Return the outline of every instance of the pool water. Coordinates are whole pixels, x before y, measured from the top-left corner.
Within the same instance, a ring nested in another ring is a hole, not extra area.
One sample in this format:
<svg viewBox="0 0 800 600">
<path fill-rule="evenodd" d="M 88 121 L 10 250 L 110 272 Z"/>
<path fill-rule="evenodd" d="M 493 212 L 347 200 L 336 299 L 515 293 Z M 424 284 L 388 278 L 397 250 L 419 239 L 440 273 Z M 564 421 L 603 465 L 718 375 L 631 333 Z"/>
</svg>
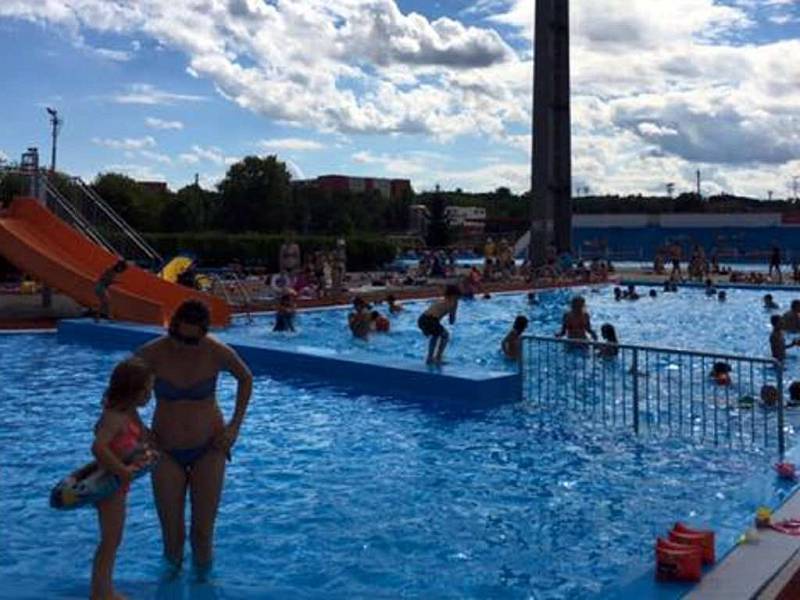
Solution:
<svg viewBox="0 0 800 600">
<path fill-rule="evenodd" d="M 460 302 L 455 325 L 442 322 L 451 333 L 451 340 L 445 354 L 446 360 L 455 365 L 473 365 L 482 369 L 514 371 L 517 366 L 505 360 L 500 351 L 500 344 L 518 314 L 531 319 L 527 334 L 551 336 L 560 328 L 562 314 L 567 309 L 570 298 L 577 293 L 585 296 L 594 328 L 599 333 L 601 324 L 608 322 L 615 326 L 620 342 L 625 343 L 764 357 L 769 357 L 770 313 L 762 308 L 763 290 L 728 289 L 725 304 L 706 297 L 703 289 L 683 288 L 677 293 L 660 293 L 654 300 L 647 295 L 651 288 L 636 288 L 643 297 L 635 302 L 614 300 L 612 286 L 555 291 L 539 294 L 539 304 L 530 306 L 525 294 L 495 295 L 489 300 L 478 299 Z M 273 332 L 274 315 L 256 316 L 254 324 L 248 325 L 241 321 L 220 336 L 225 340 L 272 347 L 291 346 L 322 347 L 336 350 L 340 356 L 351 356 L 382 363 L 403 359 L 422 362 L 426 354 L 428 341 L 417 328 L 417 319 L 431 301 L 404 302 L 405 311 L 391 318 L 392 328 L 389 334 L 373 334 L 367 342 L 353 338 L 347 326 L 347 309 L 303 312 L 296 316 L 296 333 Z M 799 291 L 773 291 L 774 299 L 785 311 L 793 298 L 800 297 Z M 800 377 L 800 362 L 796 358 L 798 350 L 790 350 L 786 376 Z M 385 303 L 374 307 L 382 313 L 388 313 Z"/>
<path fill-rule="evenodd" d="M 131 491 L 127 526 L 115 573 L 119 589 L 133 598 L 583 598 L 600 597 L 651 566 L 652 544 L 677 519 L 715 527 L 723 547 L 733 543 L 760 504 L 774 504 L 789 492 L 767 470 L 771 457 L 690 447 L 683 443 L 640 442 L 626 433 L 583 429 L 568 419 L 542 419 L 523 404 L 458 414 L 372 395 L 356 397 L 331 389 L 258 377 L 249 413 L 229 467 L 216 536 L 217 557 L 213 579 L 203 584 L 187 572 L 175 581 L 161 581 L 159 530 L 147 480 L 137 482 Z M 85 598 L 97 529 L 94 511 L 57 512 L 48 507 L 49 488 L 69 471 L 88 460 L 92 428 L 108 372 L 124 354 L 56 343 L 53 336 L 1 335 L 0 475 L 0 587 L 8 597 Z M 232 411 L 234 386 L 230 377 L 222 377 L 218 396 L 226 414 Z M 616 307 L 597 295 L 590 304 L 598 314 Z M 520 310 L 519 299 L 503 298 L 496 305 Z M 508 311 L 498 308 L 491 318 L 500 323 Z M 459 322 L 468 325 L 468 306 Z M 152 412 L 152 403 L 143 411 L 146 420 Z"/>
</svg>

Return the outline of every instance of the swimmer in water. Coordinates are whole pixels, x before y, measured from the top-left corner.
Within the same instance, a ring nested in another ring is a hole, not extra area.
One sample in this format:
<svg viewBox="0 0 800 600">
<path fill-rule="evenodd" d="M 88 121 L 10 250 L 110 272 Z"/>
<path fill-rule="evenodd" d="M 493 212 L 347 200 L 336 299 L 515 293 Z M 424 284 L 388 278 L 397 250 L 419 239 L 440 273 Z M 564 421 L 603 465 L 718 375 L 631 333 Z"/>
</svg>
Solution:
<svg viewBox="0 0 800 600">
<path fill-rule="evenodd" d="M 511 331 L 506 335 L 501 344 L 501 348 L 506 358 L 510 360 L 519 361 L 521 357 L 521 336 L 527 328 L 529 321 L 525 316 L 518 316 L 515 320 Z"/>
<path fill-rule="evenodd" d="M 771 318 L 772 331 L 769 340 L 772 358 L 782 363 L 786 360 L 786 350 L 793 347 L 800 345 L 800 339 L 796 339 L 788 344 L 785 339 L 784 332 L 781 316 L 773 315 Z"/>
<path fill-rule="evenodd" d="M 581 296 L 576 296 L 571 300 L 570 311 L 564 313 L 561 330 L 556 335 L 556 337 L 566 337 L 571 340 L 586 340 L 590 336 L 597 341 L 597 333 L 591 328 L 590 317 L 589 313 L 585 309 L 586 304 L 585 299 Z"/>
<path fill-rule="evenodd" d="M 634 301 L 639 299 L 640 297 L 633 284 L 629 284 L 626 291 L 623 294 L 623 299 Z"/>
<path fill-rule="evenodd" d="M 354 337 L 361 339 L 367 339 L 371 328 L 371 323 L 370 306 L 360 297 L 356 297 L 353 302 L 353 311 L 348 316 L 348 324 Z"/>
<path fill-rule="evenodd" d="M 388 295 L 387 298 L 388 307 L 390 314 L 394 315 L 404 311 L 404 307 L 402 305 L 398 304 L 394 295 Z"/>
<path fill-rule="evenodd" d="M 455 323 L 460 293 L 458 286 L 448 285 L 445 291 L 445 297 L 431 305 L 418 319 L 418 327 L 425 336 L 430 338 L 426 365 L 443 364 L 443 353 L 449 340 L 449 332 L 441 325 L 441 319 L 448 315 L 450 325 Z"/>
<path fill-rule="evenodd" d="M 655 289 L 651 289 L 649 292 L 649 297 L 654 299 L 657 298 L 658 294 L 656 290 Z M 602 331 L 601 332 L 602 334 Z"/>
<path fill-rule="evenodd" d="M 800 300 L 793 300 L 790 306 L 790 310 L 785 313 L 782 317 L 782 326 L 783 330 L 794 333 L 800 332 Z"/>
<path fill-rule="evenodd" d="M 615 301 L 621 301 L 623 298 L 623 293 L 621 288 L 619 287 L 615 287 L 613 291 Z"/>
<path fill-rule="evenodd" d="M 539 304 L 539 300 L 537 296 L 534 292 L 531 292 L 527 294 L 527 300 L 529 305 L 537 305 Z"/>
<path fill-rule="evenodd" d="M 724 290 L 720 290 L 717 295 L 717 298 L 719 302 L 724 302 L 727 300 L 727 296 L 725 291 Z"/>
<path fill-rule="evenodd" d="M 717 292 L 713 286 L 713 282 L 710 278 L 705 280 L 705 294 L 709 297 L 714 296 L 718 293 Z"/>
<path fill-rule="evenodd" d="M 610 323 L 606 323 L 601 326 L 601 335 L 605 344 L 599 347 L 597 353 L 598 356 L 606 358 L 612 358 L 617 356 L 619 351 L 618 344 L 618 340 L 615 328 Z"/>
<path fill-rule="evenodd" d="M 779 305 L 774 301 L 772 294 L 766 294 L 763 298 L 763 305 L 766 310 L 775 310 L 779 309 Z"/>
<path fill-rule="evenodd" d="M 295 331 L 294 324 L 295 311 L 292 294 L 286 293 L 281 296 L 279 305 L 276 311 L 275 320 L 273 331 L 278 332 Z"/>
</svg>

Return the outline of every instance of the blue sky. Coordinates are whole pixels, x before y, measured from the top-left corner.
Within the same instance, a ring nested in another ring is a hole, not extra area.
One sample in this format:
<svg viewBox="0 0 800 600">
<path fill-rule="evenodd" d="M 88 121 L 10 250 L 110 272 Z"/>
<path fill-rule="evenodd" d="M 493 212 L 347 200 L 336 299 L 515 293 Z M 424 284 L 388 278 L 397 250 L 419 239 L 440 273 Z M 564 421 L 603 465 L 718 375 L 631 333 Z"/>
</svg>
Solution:
<svg viewBox="0 0 800 600">
<path fill-rule="evenodd" d="M 50 156 L 46 105 L 56 106 L 65 119 L 58 158 L 61 169 L 92 179 L 98 172 L 119 171 L 141 179 L 164 179 L 176 188 L 192 181 L 196 172 L 207 187 L 219 180 L 230 163 L 248 154 L 277 153 L 298 177 L 334 173 L 410 178 L 418 191 L 435 185 L 481 191 L 504 185 L 520 192 L 529 186 L 532 0 L 141 0 L 135 3 L 106 0 L 4 0 L 0 7 L 0 51 L 4 94 L 0 95 L 0 158 L 15 159 L 31 144 Z M 574 185 L 594 192 L 661 193 L 669 181 L 679 190 L 691 188 L 696 167 L 704 173 L 704 191 L 785 197 L 792 175 L 800 174 L 800 60 L 800 0 L 572 0 Z"/>
</svg>

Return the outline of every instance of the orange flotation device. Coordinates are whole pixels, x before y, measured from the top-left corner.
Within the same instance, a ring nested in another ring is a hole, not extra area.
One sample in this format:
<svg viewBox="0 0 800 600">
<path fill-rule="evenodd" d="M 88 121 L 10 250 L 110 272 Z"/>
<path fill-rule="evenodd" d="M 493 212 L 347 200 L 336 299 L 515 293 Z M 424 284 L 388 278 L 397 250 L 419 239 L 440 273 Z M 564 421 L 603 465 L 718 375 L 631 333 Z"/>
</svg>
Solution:
<svg viewBox="0 0 800 600">
<path fill-rule="evenodd" d="M 655 576 L 658 581 L 675 581 L 696 582 L 700 580 L 702 575 L 702 550 L 699 546 L 681 544 L 658 538 L 656 542 L 656 565 Z"/>
<path fill-rule="evenodd" d="M 704 564 L 710 565 L 715 563 L 715 536 L 713 531 L 694 530 L 681 523 L 676 523 L 669 535 L 669 540 L 677 543 L 693 545 L 701 548 L 703 561 Z"/>
<path fill-rule="evenodd" d="M 389 319 L 384 316 L 379 316 L 375 321 L 375 327 L 377 332 L 390 332 L 390 323 Z"/>
</svg>

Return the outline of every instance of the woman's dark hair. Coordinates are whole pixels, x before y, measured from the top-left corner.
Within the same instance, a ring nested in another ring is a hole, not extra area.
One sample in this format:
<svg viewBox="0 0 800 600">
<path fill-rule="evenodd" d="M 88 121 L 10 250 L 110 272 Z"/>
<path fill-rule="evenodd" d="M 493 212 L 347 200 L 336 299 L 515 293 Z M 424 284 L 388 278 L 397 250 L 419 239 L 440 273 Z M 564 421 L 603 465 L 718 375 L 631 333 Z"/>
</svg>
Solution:
<svg viewBox="0 0 800 600">
<path fill-rule="evenodd" d="M 104 394 L 103 401 L 104 408 L 119 410 L 126 410 L 132 405 L 147 384 L 149 379 L 153 376 L 153 371 L 145 361 L 137 357 L 131 357 L 117 364 L 112 372 L 108 386 Z"/>
<path fill-rule="evenodd" d="M 601 334 L 603 338 L 609 341 L 614 343 L 618 343 L 618 340 L 615 329 L 610 323 L 606 323 L 601 326 Z"/>
<path fill-rule="evenodd" d="M 732 369 L 730 364 L 721 361 L 714 363 L 712 369 L 712 373 L 716 375 L 717 374 L 730 373 Z"/>
<path fill-rule="evenodd" d="M 207 333 L 210 325 L 210 313 L 206 304 L 198 300 L 189 300 L 182 303 L 171 317 L 168 330 L 171 335 L 178 332 L 178 327 L 182 324 L 190 325 L 199 327 L 204 334 Z"/>
<path fill-rule="evenodd" d="M 776 328 L 780 326 L 782 322 L 782 317 L 778 315 L 772 315 L 770 320 L 771 324 L 774 328 Z"/>
<path fill-rule="evenodd" d="M 461 292 L 458 286 L 453 284 L 446 285 L 445 294 L 446 297 L 461 297 Z"/>
<path fill-rule="evenodd" d="M 512 328 L 516 331 L 521 332 L 525 331 L 529 323 L 527 317 L 520 315 L 515 320 Z"/>
</svg>

